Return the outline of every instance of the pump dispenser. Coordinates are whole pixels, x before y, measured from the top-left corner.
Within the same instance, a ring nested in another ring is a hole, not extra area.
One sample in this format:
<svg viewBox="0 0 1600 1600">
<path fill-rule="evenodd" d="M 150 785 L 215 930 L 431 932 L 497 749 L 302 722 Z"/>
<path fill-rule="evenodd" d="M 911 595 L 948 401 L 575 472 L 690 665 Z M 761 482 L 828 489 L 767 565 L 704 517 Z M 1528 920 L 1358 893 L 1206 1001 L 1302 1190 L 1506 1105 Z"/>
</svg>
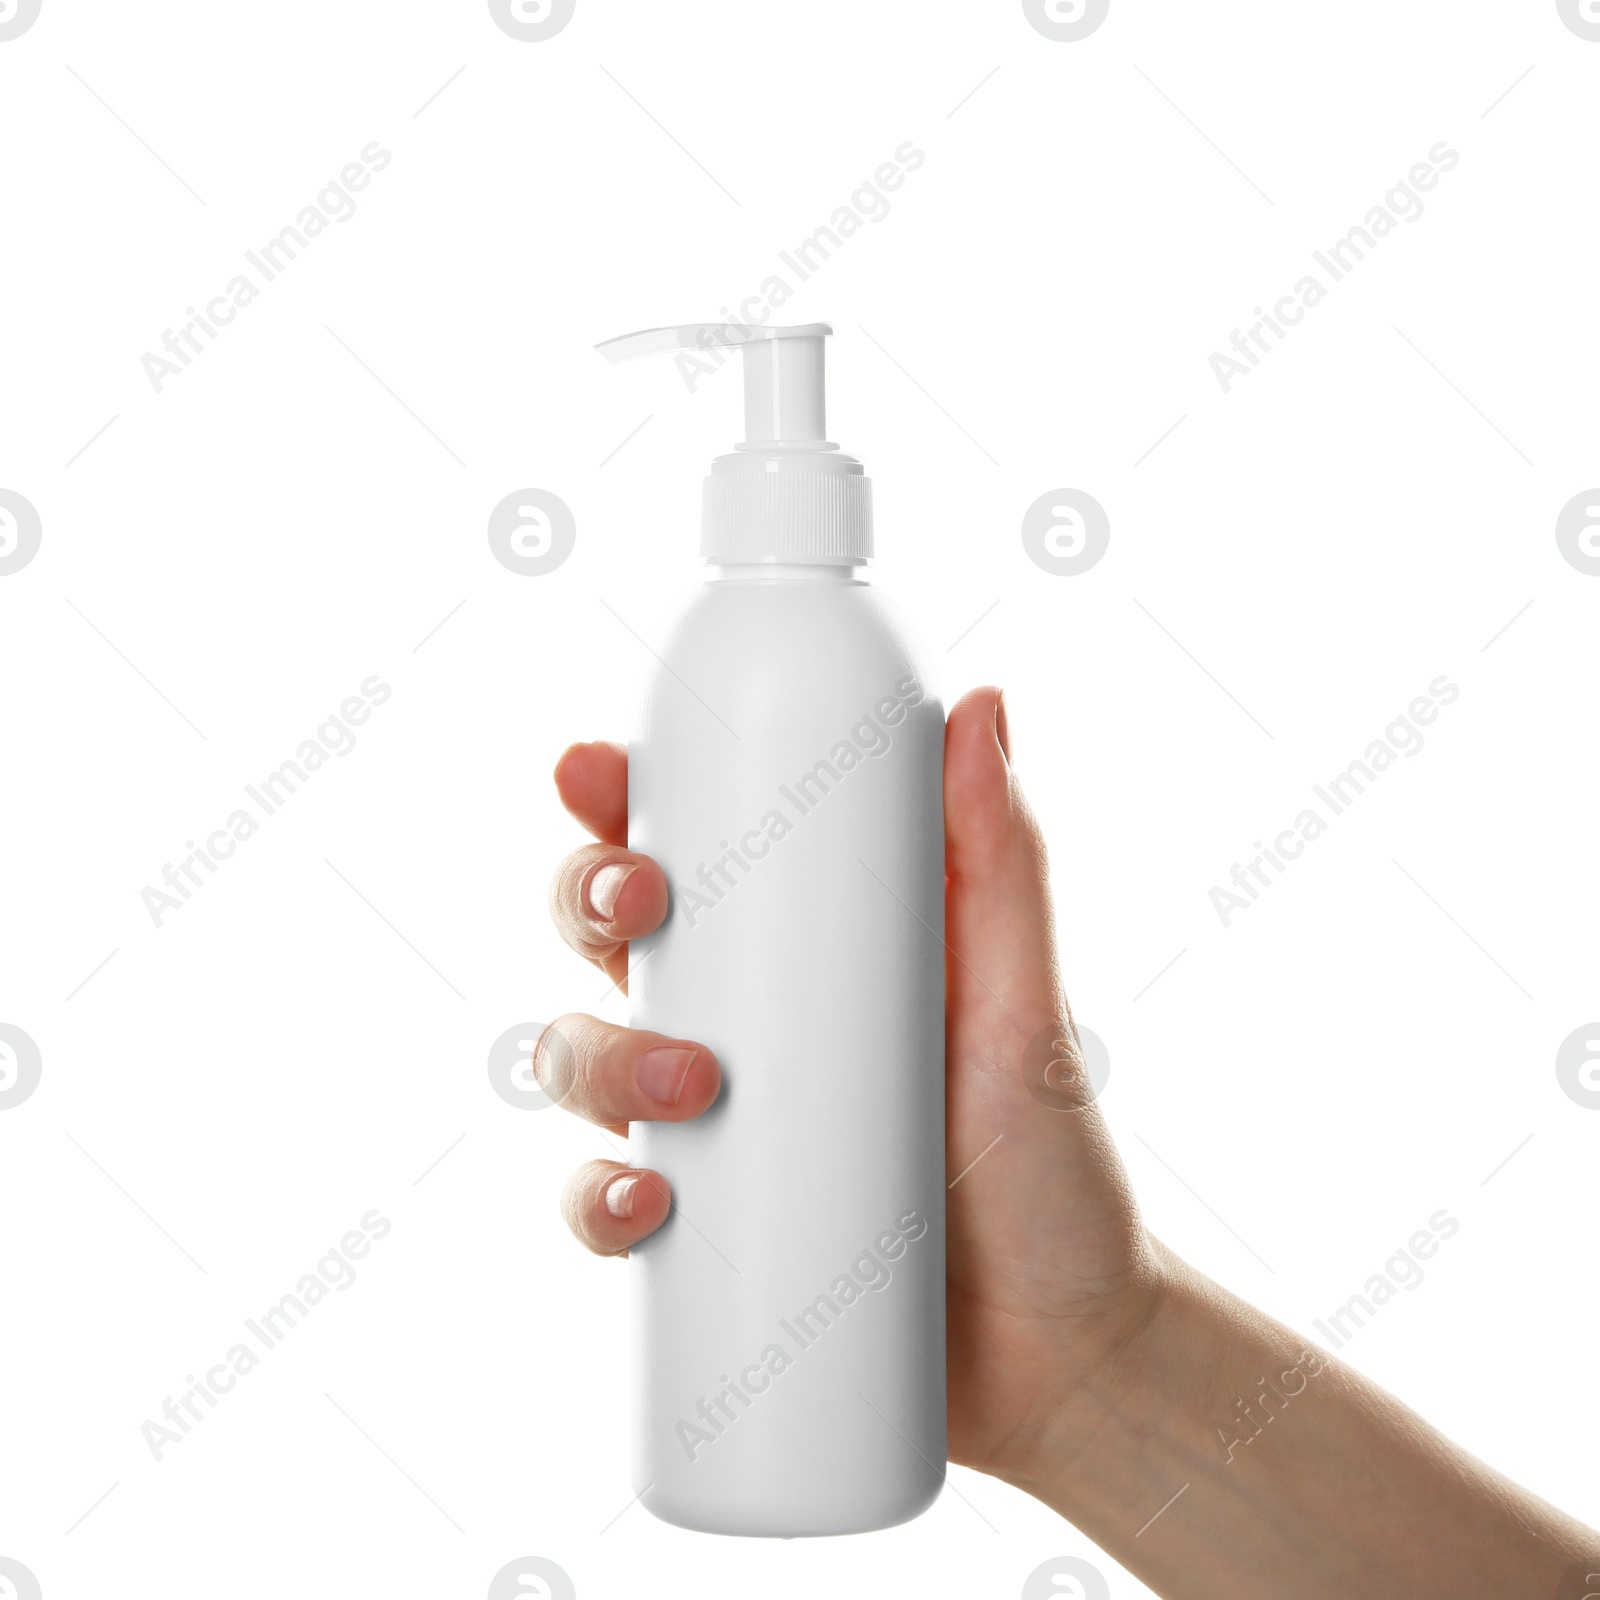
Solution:
<svg viewBox="0 0 1600 1600">
<path fill-rule="evenodd" d="M 648 330 L 606 342 L 597 348 L 613 362 L 670 350 L 710 352 L 739 347 L 743 361 L 745 439 L 713 463 L 703 494 L 702 555 L 710 562 L 862 562 L 872 556 L 872 514 L 870 484 L 859 461 L 825 439 L 824 339 L 833 331 L 827 323 L 747 330 L 748 337 L 735 337 L 735 325 L 704 325 Z"/>
<path fill-rule="evenodd" d="M 709 1112 L 687 1123 L 633 1123 L 630 1159 L 664 1174 L 674 1197 L 667 1223 L 632 1252 L 633 1488 L 655 1516 L 703 1532 L 790 1537 L 865 1531 L 908 1520 L 937 1498 L 945 1463 L 943 711 L 917 646 L 858 572 L 873 554 L 871 486 L 859 461 L 825 438 L 824 324 L 754 328 L 727 323 L 646 330 L 598 346 L 613 362 L 653 353 L 694 352 L 695 370 L 738 347 L 743 362 L 745 439 L 713 462 L 703 488 L 701 552 L 712 570 L 664 647 L 629 754 L 629 845 L 661 863 L 671 894 L 664 924 L 629 949 L 632 1025 L 704 1043 L 719 1059 L 724 1087 Z"/>
</svg>

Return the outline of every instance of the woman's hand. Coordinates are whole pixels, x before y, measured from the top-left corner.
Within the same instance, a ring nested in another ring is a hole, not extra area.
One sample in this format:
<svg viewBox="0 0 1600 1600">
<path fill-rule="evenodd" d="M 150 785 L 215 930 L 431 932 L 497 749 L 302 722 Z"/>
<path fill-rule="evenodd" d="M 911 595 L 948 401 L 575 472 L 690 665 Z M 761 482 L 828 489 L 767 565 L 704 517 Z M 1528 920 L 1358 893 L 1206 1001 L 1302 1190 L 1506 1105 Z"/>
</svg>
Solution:
<svg viewBox="0 0 1600 1600">
<path fill-rule="evenodd" d="M 1347 1600 L 1578 1598 L 1600 1581 L 1600 1537 L 1476 1461 L 1366 1379 L 1195 1272 L 1143 1231 L 1126 1177 L 1091 1093 L 1057 971 L 1044 845 L 1013 772 L 1001 695 L 981 688 L 949 713 L 944 774 L 946 832 L 949 1445 L 951 1460 L 1004 1477 L 1067 1516 L 1160 1593 L 1175 1600 Z M 618 745 L 589 744 L 567 750 L 554 775 L 564 804 L 600 841 L 569 856 L 554 881 L 552 910 L 567 942 L 622 985 L 628 941 L 660 925 L 668 889 L 658 866 L 626 849 L 626 755 Z M 694 1118 L 717 1098 L 720 1067 L 704 1046 L 569 1015 L 545 1031 L 534 1062 L 542 1087 L 578 1114 L 623 1135 L 629 1120 Z M 593 1162 L 573 1176 L 563 1201 L 571 1228 L 592 1251 L 620 1255 L 663 1223 L 671 1202 L 663 1177 L 613 1162 Z"/>
<path fill-rule="evenodd" d="M 1041 1442 L 1059 1430 L 1083 1381 L 1108 1369 L 1151 1318 L 1160 1279 L 1157 1252 L 1143 1232 L 1123 1169 L 1092 1098 L 1058 974 L 1044 844 L 1010 765 L 1005 712 L 999 690 L 982 688 L 965 696 L 949 714 L 944 773 L 946 831 L 948 1284 L 950 1455 L 957 1462 L 1007 1476 L 1024 1475 Z M 567 857 L 552 884 L 551 912 L 567 944 L 625 987 L 628 941 L 656 929 L 667 910 L 667 884 L 657 864 L 626 849 L 626 753 L 613 743 L 570 747 L 556 764 L 555 781 L 564 806 L 598 840 Z M 548 1028 L 533 1063 L 542 1087 L 568 1109 L 621 1135 L 630 1120 L 686 1120 L 702 1113 L 718 1095 L 721 1069 L 702 1045 L 568 1015 Z M 571 1230 L 594 1252 L 615 1256 L 662 1225 L 671 1202 L 661 1174 L 597 1160 L 573 1174 L 562 1201 Z M 1054 1056 L 1048 1097 L 1040 1099 L 1027 1083 Z"/>
</svg>

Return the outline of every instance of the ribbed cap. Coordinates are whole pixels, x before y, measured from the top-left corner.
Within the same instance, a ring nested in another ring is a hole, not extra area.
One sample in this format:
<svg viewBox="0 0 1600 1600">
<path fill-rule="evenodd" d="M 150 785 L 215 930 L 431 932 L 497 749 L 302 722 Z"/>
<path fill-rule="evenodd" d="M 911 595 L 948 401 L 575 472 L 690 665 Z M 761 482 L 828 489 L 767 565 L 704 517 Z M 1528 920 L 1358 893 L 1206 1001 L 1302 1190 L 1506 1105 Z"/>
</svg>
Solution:
<svg viewBox="0 0 1600 1600">
<path fill-rule="evenodd" d="M 871 481 L 860 472 L 743 470 L 711 473 L 704 481 L 701 550 L 707 562 L 733 564 L 767 561 L 815 563 L 869 560 L 873 553 Z"/>
</svg>

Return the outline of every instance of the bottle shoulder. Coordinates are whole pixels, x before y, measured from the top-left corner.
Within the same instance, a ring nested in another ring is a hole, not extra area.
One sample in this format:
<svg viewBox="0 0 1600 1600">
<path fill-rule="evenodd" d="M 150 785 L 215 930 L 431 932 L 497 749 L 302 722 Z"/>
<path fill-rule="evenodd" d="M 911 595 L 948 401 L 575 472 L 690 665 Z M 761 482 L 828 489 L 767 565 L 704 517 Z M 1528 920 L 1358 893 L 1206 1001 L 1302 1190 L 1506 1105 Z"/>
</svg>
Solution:
<svg viewBox="0 0 1600 1600">
<path fill-rule="evenodd" d="M 903 699 L 914 684 L 920 701 L 938 704 L 938 691 L 925 650 L 892 603 L 875 586 L 862 582 L 756 582 L 710 582 L 691 595 L 668 637 L 648 700 L 651 708 L 679 698 L 683 687 L 706 699 L 737 727 L 734 711 L 765 722 L 784 709 L 861 704 L 896 695 Z"/>
<path fill-rule="evenodd" d="M 731 663 L 768 658 L 817 661 L 832 653 L 860 666 L 899 661 L 921 669 L 923 652 L 905 620 L 879 589 L 865 582 L 807 582 L 715 582 L 704 585 L 687 603 L 669 640 L 668 658 L 718 653 Z"/>
</svg>

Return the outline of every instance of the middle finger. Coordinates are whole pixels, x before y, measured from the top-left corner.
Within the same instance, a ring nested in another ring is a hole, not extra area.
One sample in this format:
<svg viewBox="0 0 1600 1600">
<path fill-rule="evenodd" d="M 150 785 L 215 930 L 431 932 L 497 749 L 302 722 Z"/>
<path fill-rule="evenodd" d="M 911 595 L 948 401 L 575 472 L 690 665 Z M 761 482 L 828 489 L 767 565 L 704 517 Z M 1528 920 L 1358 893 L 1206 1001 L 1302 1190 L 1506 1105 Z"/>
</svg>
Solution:
<svg viewBox="0 0 1600 1600">
<path fill-rule="evenodd" d="M 702 1045 L 649 1031 L 623 1028 L 580 1013 L 560 1017 L 541 1033 L 533 1054 L 533 1073 L 544 1093 L 581 1118 L 612 1128 L 633 1121 L 685 1122 L 703 1113 L 720 1090 L 720 1067 L 714 1055 Z"/>
</svg>

